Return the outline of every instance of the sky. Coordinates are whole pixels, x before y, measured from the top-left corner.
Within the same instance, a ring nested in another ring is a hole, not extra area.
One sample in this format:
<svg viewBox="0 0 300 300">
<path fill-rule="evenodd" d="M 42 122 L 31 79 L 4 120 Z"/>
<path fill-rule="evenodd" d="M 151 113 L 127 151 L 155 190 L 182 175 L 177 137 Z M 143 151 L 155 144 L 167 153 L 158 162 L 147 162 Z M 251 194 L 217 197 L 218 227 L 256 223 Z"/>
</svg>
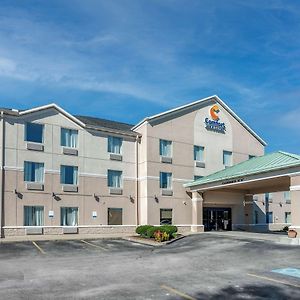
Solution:
<svg viewBox="0 0 300 300">
<path fill-rule="evenodd" d="M 282 150 L 300 154 L 300 45 L 300 1 L 278 0 L 270 1 L 220 0 L 109 0 L 76 0 L 26 1 L 0 0 L 0 107 L 23 109 L 54 102 L 73 114 L 87 115 L 135 124 L 145 117 L 203 98 L 216 94 L 228 105 L 256 132 L 268 143 L 267 152 Z"/>
</svg>

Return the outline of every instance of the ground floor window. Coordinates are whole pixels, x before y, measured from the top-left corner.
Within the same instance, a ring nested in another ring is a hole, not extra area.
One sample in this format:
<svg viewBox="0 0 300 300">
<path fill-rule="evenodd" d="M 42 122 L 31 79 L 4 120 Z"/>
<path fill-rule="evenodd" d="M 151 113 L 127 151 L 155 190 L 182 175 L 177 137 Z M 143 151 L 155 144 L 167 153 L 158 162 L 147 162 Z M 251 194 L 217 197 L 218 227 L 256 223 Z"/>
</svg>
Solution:
<svg viewBox="0 0 300 300">
<path fill-rule="evenodd" d="M 266 216 L 267 218 L 266 222 L 267 220 L 267 223 L 271 224 L 269 223 L 273 223 L 273 212 L 267 212 Z"/>
<path fill-rule="evenodd" d="M 108 208 L 108 225 L 122 225 L 122 221 L 123 209 L 121 208 Z"/>
<path fill-rule="evenodd" d="M 254 217 L 255 221 L 254 219 L 255 224 L 258 224 L 259 222 L 259 215 L 257 210 L 255 210 L 255 214 Z"/>
<path fill-rule="evenodd" d="M 171 225 L 172 223 L 172 209 L 160 209 L 160 225 L 164 225 L 166 224 Z"/>
<path fill-rule="evenodd" d="M 285 212 L 285 223 L 291 223 L 291 212 Z"/>
<path fill-rule="evenodd" d="M 24 206 L 24 226 L 43 226 L 44 224 L 44 207 L 42 206 Z"/>
<path fill-rule="evenodd" d="M 78 207 L 61 207 L 61 225 L 64 226 L 77 226 L 78 224 Z"/>
</svg>

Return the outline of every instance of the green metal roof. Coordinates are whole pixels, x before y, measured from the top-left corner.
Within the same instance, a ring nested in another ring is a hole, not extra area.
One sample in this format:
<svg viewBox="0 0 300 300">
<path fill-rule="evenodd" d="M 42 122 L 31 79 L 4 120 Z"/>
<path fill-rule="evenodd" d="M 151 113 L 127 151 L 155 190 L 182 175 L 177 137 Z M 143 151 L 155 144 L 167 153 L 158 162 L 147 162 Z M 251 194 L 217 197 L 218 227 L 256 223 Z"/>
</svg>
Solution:
<svg viewBox="0 0 300 300">
<path fill-rule="evenodd" d="M 233 166 L 222 170 L 204 177 L 192 182 L 188 183 L 183 186 L 190 187 L 202 184 L 206 184 L 223 180 L 234 179 L 240 177 L 257 174 L 284 168 L 296 166 L 300 165 L 300 155 L 293 154 L 281 151 L 278 152 L 267 154 L 263 156 L 257 157 L 252 158 L 248 160 Z"/>
</svg>

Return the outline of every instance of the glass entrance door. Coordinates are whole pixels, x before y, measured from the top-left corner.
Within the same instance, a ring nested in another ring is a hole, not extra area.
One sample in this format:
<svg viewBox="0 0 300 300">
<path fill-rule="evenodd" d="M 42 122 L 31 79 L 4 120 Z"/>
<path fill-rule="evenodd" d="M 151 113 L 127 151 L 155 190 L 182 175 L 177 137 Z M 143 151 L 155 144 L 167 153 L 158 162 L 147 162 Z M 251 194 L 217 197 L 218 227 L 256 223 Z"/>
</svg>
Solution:
<svg viewBox="0 0 300 300">
<path fill-rule="evenodd" d="M 218 231 L 226 231 L 231 230 L 231 208 L 204 208 L 203 215 L 203 222 L 205 230 L 206 231 L 213 231 L 211 230 Z"/>
</svg>

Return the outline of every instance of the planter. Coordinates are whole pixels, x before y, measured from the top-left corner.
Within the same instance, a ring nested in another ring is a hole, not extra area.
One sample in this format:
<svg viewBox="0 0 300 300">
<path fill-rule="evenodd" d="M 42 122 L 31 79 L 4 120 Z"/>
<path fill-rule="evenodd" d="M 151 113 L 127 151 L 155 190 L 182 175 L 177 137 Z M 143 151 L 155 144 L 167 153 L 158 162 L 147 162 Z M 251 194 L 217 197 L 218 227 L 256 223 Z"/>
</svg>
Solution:
<svg viewBox="0 0 300 300">
<path fill-rule="evenodd" d="M 296 238 L 297 235 L 297 231 L 293 229 L 289 229 L 288 232 L 288 237 L 291 238 Z"/>
</svg>

